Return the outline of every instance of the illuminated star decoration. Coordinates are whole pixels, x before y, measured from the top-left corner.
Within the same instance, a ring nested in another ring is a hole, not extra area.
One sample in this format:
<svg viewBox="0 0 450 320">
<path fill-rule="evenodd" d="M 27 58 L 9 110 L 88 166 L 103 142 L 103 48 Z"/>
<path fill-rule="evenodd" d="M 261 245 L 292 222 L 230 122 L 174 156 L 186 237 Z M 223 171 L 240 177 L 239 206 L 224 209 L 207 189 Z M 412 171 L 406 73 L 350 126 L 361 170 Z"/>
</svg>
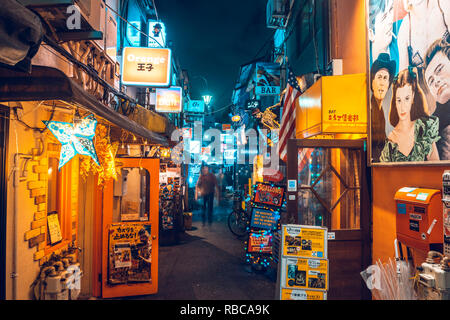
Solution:
<svg viewBox="0 0 450 320">
<path fill-rule="evenodd" d="M 93 115 L 90 115 L 73 124 L 71 123 L 55 121 L 42 121 L 62 145 L 61 150 L 58 171 L 77 154 L 89 156 L 99 165 L 98 158 L 95 149 L 93 141 L 97 124 L 97 121 Z"/>
</svg>

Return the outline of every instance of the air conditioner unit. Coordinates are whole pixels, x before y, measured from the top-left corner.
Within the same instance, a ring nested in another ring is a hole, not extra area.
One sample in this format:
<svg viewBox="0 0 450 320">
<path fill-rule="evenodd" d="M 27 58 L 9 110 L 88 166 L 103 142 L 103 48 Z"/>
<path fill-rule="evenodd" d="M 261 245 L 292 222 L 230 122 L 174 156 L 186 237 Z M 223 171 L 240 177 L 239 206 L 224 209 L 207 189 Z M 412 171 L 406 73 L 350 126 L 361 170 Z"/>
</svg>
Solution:
<svg viewBox="0 0 450 320">
<path fill-rule="evenodd" d="M 268 0 L 266 8 L 266 19 L 267 27 L 270 28 L 281 29 L 285 27 L 285 22 L 286 22 L 290 7 L 290 0 Z"/>
</svg>

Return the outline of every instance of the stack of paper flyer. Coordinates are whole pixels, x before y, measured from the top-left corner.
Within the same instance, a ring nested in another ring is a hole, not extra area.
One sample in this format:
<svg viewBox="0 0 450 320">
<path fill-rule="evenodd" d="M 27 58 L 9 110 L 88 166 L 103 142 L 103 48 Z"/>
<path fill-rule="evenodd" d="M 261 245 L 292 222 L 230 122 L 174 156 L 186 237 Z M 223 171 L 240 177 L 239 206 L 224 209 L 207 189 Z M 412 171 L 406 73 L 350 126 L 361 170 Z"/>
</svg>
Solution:
<svg viewBox="0 0 450 320">
<path fill-rule="evenodd" d="M 327 228 L 313 226 L 293 225 L 281 225 L 281 240 L 280 257 L 278 265 L 277 290 L 277 299 L 286 300 L 327 300 L 329 266 L 327 240 Z"/>
</svg>

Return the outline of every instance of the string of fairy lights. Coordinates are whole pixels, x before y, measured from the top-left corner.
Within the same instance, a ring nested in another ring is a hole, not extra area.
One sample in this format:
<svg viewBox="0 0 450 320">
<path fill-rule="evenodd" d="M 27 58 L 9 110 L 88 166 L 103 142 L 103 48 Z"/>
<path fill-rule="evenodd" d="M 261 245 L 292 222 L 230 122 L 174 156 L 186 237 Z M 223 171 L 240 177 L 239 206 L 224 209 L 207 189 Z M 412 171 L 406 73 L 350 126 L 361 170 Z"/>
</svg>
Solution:
<svg viewBox="0 0 450 320">
<path fill-rule="evenodd" d="M 252 186 L 251 216 L 251 220 L 247 222 L 247 227 L 248 239 L 244 242 L 245 258 L 246 263 L 254 266 L 258 265 L 264 268 L 268 268 L 273 261 L 272 248 L 272 243 L 273 235 L 281 229 L 281 224 L 280 220 L 281 214 L 281 208 L 283 207 L 285 190 L 283 187 L 274 184 L 258 183 Z M 259 191 L 260 186 L 269 186 L 279 194 L 281 194 L 281 198 L 278 203 L 269 204 L 270 202 L 263 202 L 256 198 Z M 259 210 L 270 214 L 274 222 L 270 225 L 259 225 L 255 224 L 255 213 Z M 251 244 L 252 239 L 268 239 L 267 241 L 256 241 L 259 245 L 259 250 L 255 250 Z"/>
</svg>

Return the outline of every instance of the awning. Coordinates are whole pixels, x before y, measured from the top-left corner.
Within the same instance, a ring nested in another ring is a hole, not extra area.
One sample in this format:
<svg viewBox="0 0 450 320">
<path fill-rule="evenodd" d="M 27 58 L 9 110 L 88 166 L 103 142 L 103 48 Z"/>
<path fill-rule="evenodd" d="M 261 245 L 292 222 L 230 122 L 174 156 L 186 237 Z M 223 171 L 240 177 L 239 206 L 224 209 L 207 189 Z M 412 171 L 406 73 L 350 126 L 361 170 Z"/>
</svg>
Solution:
<svg viewBox="0 0 450 320">
<path fill-rule="evenodd" d="M 30 71 L 31 59 L 37 52 L 44 35 L 44 29 L 38 16 L 14 0 L 2 0 L 0 8 L 0 63 L 16 67 L 24 71 Z"/>
<path fill-rule="evenodd" d="M 75 82 L 58 69 L 44 66 L 32 66 L 32 73 L 29 74 L 5 68 L 0 68 L 0 102 L 15 101 L 31 101 L 54 100 L 62 100 L 76 105 L 87 110 L 121 128 L 129 131 L 147 140 L 151 144 L 159 144 L 164 146 L 168 146 L 168 141 L 166 137 L 147 129 L 121 114 L 99 102 L 95 97 L 84 90 Z"/>
</svg>

